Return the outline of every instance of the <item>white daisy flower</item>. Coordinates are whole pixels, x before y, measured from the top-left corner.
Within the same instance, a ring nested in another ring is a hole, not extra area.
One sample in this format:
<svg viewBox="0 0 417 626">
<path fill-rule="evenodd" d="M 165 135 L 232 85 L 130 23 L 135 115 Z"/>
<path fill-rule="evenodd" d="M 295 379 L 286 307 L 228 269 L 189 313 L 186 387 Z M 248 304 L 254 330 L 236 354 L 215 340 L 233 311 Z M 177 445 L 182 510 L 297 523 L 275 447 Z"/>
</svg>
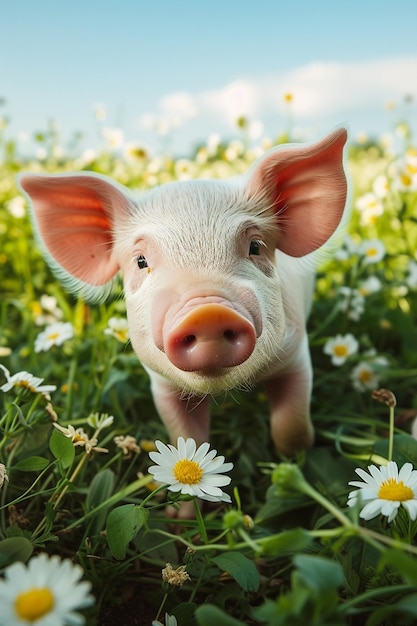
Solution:
<svg viewBox="0 0 417 626">
<path fill-rule="evenodd" d="M 34 322 L 36 326 L 41 326 L 54 323 L 63 318 L 63 312 L 59 307 L 56 299 L 54 296 L 50 296 L 43 294 L 40 298 L 39 303 L 35 302 L 31 306 L 34 316 Z"/>
<path fill-rule="evenodd" d="M 124 134 L 122 130 L 117 128 L 111 128 L 105 127 L 102 131 L 102 135 L 106 142 L 108 148 L 114 150 L 121 148 L 124 142 Z"/>
<path fill-rule="evenodd" d="M 48 351 L 52 346 L 56 345 L 58 346 L 62 344 L 67 340 L 72 338 L 74 335 L 74 330 L 71 323 L 56 322 L 46 327 L 37 337 L 35 341 L 35 352 Z"/>
<path fill-rule="evenodd" d="M 6 207 L 11 215 L 16 218 L 23 218 L 26 213 L 26 201 L 22 196 L 18 196 L 13 198 L 6 203 Z"/>
<path fill-rule="evenodd" d="M 415 165 L 408 160 L 401 164 L 397 172 L 397 176 L 394 180 L 393 187 L 402 192 L 412 192 L 417 190 L 417 169 Z"/>
<path fill-rule="evenodd" d="M 360 251 L 363 256 L 363 261 L 366 265 L 376 263 L 382 260 L 385 255 L 385 247 L 382 241 L 375 239 L 373 240 L 367 240 L 363 241 L 361 246 Z"/>
<path fill-rule="evenodd" d="M 233 468 L 233 464 L 224 462 L 224 456 L 216 456 L 217 450 L 209 451 L 210 443 L 203 443 L 197 449 L 195 439 L 179 437 L 177 443 L 177 448 L 170 444 L 166 445 L 159 441 L 155 442 L 159 452 L 150 452 L 149 456 L 157 465 L 150 467 L 149 472 L 154 475 L 156 481 L 168 485 L 168 489 L 174 492 L 179 492 L 184 495 L 194 496 L 211 501 L 231 502 L 230 496 L 222 491 L 220 487 L 230 484 L 231 478 L 222 474 L 229 471 Z"/>
<path fill-rule="evenodd" d="M 352 370 L 351 377 L 354 389 L 358 391 L 364 391 L 373 390 L 379 388 L 380 384 L 380 378 L 378 374 L 369 362 L 361 362 Z"/>
<path fill-rule="evenodd" d="M 0 581 L 0 626 L 80 626 L 85 623 L 84 617 L 75 611 L 92 605 L 94 600 L 90 594 L 91 582 L 79 582 L 84 573 L 80 566 L 72 564 L 69 559 L 62 560 L 57 556 L 48 557 L 45 553 L 32 558 L 27 565 L 17 562 L 6 568 L 4 575 L 5 579 Z"/>
<path fill-rule="evenodd" d="M 359 198 L 356 203 L 356 208 L 360 211 L 361 215 L 361 223 L 365 225 L 374 224 L 377 220 L 379 216 L 383 214 L 384 210 L 383 206 L 379 198 L 377 198 L 375 194 L 370 191 Z"/>
<path fill-rule="evenodd" d="M 404 507 L 413 521 L 417 518 L 417 472 L 410 463 L 405 463 L 399 471 L 396 462 L 391 461 L 385 466 L 378 468 L 374 465 L 368 466 L 369 474 L 361 468 L 356 468 L 356 472 L 364 482 L 352 481 L 348 484 L 359 488 L 349 494 L 347 504 L 351 507 L 355 506 L 358 502 L 365 505 L 360 512 L 361 519 L 370 520 L 380 514 L 387 517 L 389 522 L 393 521 L 397 514 L 400 506 Z"/>
<path fill-rule="evenodd" d="M 88 425 L 97 430 L 100 431 L 105 428 L 109 427 L 113 424 L 114 420 L 114 416 L 103 413 L 99 413 L 97 412 L 93 414 L 90 414 L 87 420 Z"/>
<path fill-rule="evenodd" d="M 357 339 L 351 334 L 349 333 L 345 335 L 339 334 L 332 338 L 328 339 L 323 349 L 324 353 L 330 355 L 332 364 L 336 366 L 340 366 L 344 364 L 347 358 L 357 352 L 359 345 Z"/>
<path fill-rule="evenodd" d="M 378 175 L 375 179 L 372 186 L 374 194 L 380 199 L 384 198 L 388 195 L 389 191 L 389 183 L 387 177 L 384 175 Z"/>
<path fill-rule="evenodd" d="M 126 318 L 121 318 L 111 317 L 108 322 L 108 327 L 104 331 L 105 334 L 110 335 L 117 339 L 120 343 L 126 343 L 129 339 L 129 334 L 128 323 Z"/>
<path fill-rule="evenodd" d="M 7 382 L 0 386 L 0 391 L 7 392 L 13 388 L 25 388 L 33 393 L 37 393 L 48 394 L 56 390 L 56 385 L 41 385 L 44 379 L 36 377 L 25 371 L 18 372 L 12 376 L 8 369 L 0 363 L 0 368 L 6 376 Z"/>
<path fill-rule="evenodd" d="M 68 427 L 64 427 L 54 422 L 53 426 L 66 437 L 70 439 L 74 445 L 74 447 L 80 446 L 85 448 L 86 453 L 89 454 L 93 451 L 94 452 L 108 452 L 108 450 L 104 448 L 97 447 L 98 441 L 96 437 L 90 438 L 81 427 L 74 429 L 73 425 L 68 425 Z"/>
<path fill-rule="evenodd" d="M 374 276 L 369 276 L 368 278 L 360 283 L 358 290 L 361 295 L 365 297 L 376 292 L 380 291 L 382 287 L 382 283 L 378 277 Z"/>
<path fill-rule="evenodd" d="M 344 286 L 339 288 L 339 293 L 343 298 L 339 305 L 339 310 L 346 313 L 349 318 L 355 321 L 359 320 L 365 309 L 365 303 L 364 296 L 356 289 L 352 289 Z"/>
</svg>

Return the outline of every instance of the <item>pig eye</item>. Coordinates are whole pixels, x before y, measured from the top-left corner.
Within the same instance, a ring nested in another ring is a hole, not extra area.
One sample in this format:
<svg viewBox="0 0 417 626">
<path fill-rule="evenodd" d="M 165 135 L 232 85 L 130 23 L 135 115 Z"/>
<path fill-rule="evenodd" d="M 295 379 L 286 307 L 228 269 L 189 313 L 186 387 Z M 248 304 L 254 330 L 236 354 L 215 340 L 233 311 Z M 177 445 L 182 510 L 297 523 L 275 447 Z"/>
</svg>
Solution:
<svg viewBox="0 0 417 626">
<path fill-rule="evenodd" d="M 143 269 L 147 267 L 148 267 L 148 263 L 146 259 L 143 255 L 139 255 L 136 259 L 139 269 Z"/>
<path fill-rule="evenodd" d="M 256 256 L 260 255 L 260 251 L 262 243 L 261 241 L 257 240 L 253 240 L 250 242 L 249 255 L 252 256 Z"/>
</svg>

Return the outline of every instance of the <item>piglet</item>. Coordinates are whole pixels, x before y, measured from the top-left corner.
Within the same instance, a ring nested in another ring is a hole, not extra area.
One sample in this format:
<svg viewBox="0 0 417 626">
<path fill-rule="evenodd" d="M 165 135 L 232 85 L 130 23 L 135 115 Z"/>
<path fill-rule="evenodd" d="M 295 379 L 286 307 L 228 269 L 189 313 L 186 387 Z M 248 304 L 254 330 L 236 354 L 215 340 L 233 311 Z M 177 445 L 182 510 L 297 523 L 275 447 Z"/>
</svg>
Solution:
<svg viewBox="0 0 417 626">
<path fill-rule="evenodd" d="M 83 172 L 62 175 L 22 174 L 18 182 L 30 200 L 38 236 L 53 267 L 70 280 L 70 286 L 86 297 L 105 293 L 120 270 L 123 276 L 129 328 L 132 346 L 150 377 L 154 402 L 173 442 L 180 435 L 194 438 L 198 443 L 209 440 L 209 397 L 236 388 L 248 390 L 259 380 L 264 384 L 270 406 L 272 439 L 278 451 L 288 456 L 313 444 L 313 430 L 309 409 L 312 381 L 312 371 L 305 325 L 313 296 L 314 267 L 302 259 L 325 244 L 339 225 L 344 212 L 347 188 L 342 156 L 347 136 L 346 129 L 338 129 L 314 145 L 287 145 L 269 151 L 254 164 L 246 175 L 226 180 L 196 180 L 172 182 L 138 196 L 104 176 Z"/>
</svg>

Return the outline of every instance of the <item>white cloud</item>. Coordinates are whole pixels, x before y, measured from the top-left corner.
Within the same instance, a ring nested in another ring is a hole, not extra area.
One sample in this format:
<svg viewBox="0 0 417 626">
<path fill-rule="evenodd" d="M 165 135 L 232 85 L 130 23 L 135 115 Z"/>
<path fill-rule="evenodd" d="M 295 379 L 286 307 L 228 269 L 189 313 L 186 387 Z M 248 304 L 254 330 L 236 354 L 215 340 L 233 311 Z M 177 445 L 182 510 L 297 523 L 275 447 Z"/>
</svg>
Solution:
<svg viewBox="0 0 417 626">
<path fill-rule="evenodd" d="M 144 129 L 146 119 L 165 124 L 173 128 L 182 126 L 181 132 L 191 140 L 205 139 L 211 131 L 229 134 L 239 116 L 247 116 L 251 121 L 260 120 L 265 123 L 266 131 L 272 120 L 275 133 L 285 124 L 287 112 L 283 94 L 290 93 L 294 96 L 291 108 L 294 123 L 316 129 L 321 126 L 326 130 L 331 126 L 342 122 L 358 126 L 362 122 L 361 130 L 374 131 L 366 125 L 384 117 L 386 104 L 390 101 L 402 103 L 405 95 L 411 95 L 417 102 L 417 55 L 399 58 L 390 58 L 364 62 L 347 63 L 331 62 L 315 62 L 280 74 L 235 80 L 219 89 L 196 93 L 184 92 L 175 92 L 161 98 L 157 104 L 156 113 L 142 115 L 140 126 Z"/>
<path fill-rule="evenodd" d="M 346 111 L 350 109 L 359 109 L 369 106 L 383 106 L 389 100 L 399 100 L 414 90 L 413 96 L 417 96 L 417 85 L 414 78 L 417 74 L 417 56 L 407 58 L 379 60 L 370 62 L 345 64 L 335 63 L 314 63 L 294 71 L 285 77 L 288 85 L 287 90 L 294 94 L 294 112 L 302 116 L 312 116 L 321 115 L 331 112 Z"/>
</svg>

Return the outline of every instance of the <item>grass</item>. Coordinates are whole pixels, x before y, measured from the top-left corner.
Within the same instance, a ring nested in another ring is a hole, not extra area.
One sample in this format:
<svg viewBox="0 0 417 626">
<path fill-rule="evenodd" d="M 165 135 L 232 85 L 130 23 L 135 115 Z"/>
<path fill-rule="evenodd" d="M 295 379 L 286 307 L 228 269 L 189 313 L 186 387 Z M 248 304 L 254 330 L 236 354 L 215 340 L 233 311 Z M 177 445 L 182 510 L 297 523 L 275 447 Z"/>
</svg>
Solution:
<svg viewBox="0 0 417 626">
<path fill-rule="evenodd" d="M 417 153 L 407 133 L 395 151 L 378 143 L 351 144 L 348 163 L 353 184 L 350 232 L 340 251 L 319 268 L 309 331 L 315 379 L 311 409 L 317 433 L 315 447 L 291 461 L 279 458 L 269 440 L 267 407 L 261 388 L 251 394 L 235 393 L 215 402 L 211 444 L 235 466 L 231 474 L 232 505 L 212 505 L 194 520 L 167 522 L 164 511 L 170 493 L 152 491 L 149 452 L 155 440 L 168 438 L 152 404 L 145 371 L 110 318 L 125 319 L 125 306 L 117 293 L 107 304 L 91 305 L 68 294 L 49 271 L 34 241 L 31 226 L 15 184 L 19 170 L 58 172 L 86 169 L 107 174 L 125 185 L 139 190 L 184 177 L 226 177 L 245 171 L 257 155 L 243 140 L 221 143 L 213 150 L 201 145 L 189 158 L 155 157 L 138 148 L 122 157 L 104 148 L 86 160 L 77 155 L 58 156 L 56 135 L 39 135 L 44 152 L 42 160 L 19 159 L 14 142 L 3 137 L 0 176 L 0 361 L 11 375 L 24 371 L 57 388 L 48 395 L 17 385 L 0 393 L 0 460 L 9 475 L 0 489 L 0 571 L 17 560 L 25 561 L 40 551 L 80 563 L 97 599 L 93 608 L 84 611 L 87 624 L 151 624 L 153 619 L 173 624 L 173 615 L 181 626 L 238 625 L 338 625 L 415 624 L 417 619 L 416 524 L 402 508 L 393 522 L 380 515 L 368 521 L 359 518 L 359 508 L 347 508 L 348 482 L 357 478 L 354 468 L 385 464 L 391 457 L 400 466 L 409 461 L 417 467 L 417 442 L 411 433 L 417 407 Z M 35 351 L 35 342 L 45 327 L 54 322 L 70 324 L 73 336 L 44 350 Z M 161 579 L 168 562 L 175 569 L 184 565 L 190 578 L 177 585 Z M 396 397 L 395 408 L 372 398 L 373 389 L 388 388 Z M 136 447 L 126 453 L 115 441 L 115 437 L 133 437 Z M 73 441 L 53 427 L 54 420 L 64 429 L 83 429 Z M 339 364 L 334 364 L 336 338 L 338 346 L 350 345 Z M 0 386 L 6 385 L 7 375 L 0 371 Z"/>
</svg>

